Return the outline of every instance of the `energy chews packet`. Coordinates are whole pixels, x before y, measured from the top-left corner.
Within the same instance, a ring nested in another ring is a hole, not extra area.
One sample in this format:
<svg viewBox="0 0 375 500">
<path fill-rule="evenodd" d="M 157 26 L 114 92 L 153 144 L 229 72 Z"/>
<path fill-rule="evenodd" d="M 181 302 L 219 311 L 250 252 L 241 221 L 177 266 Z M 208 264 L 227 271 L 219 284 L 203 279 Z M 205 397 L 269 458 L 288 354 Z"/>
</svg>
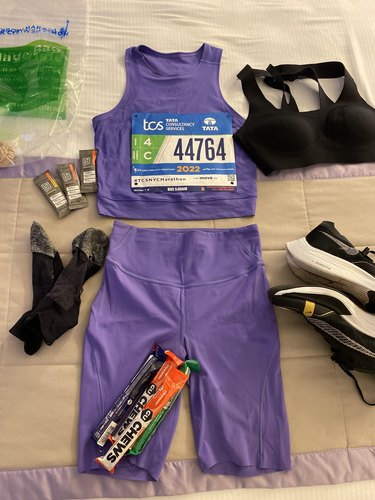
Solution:
<svg viewBox="0 0 375 500">
<path fill-rule="evenodd" d="M 128 411 L 134 408 L 134 402 L 138 399 L 139 395 L 146 385 L 159 369 L 162 365 L 165 359 L 165 354 L 163 350 L 160 346 L 156 346 L 155 350 L 150 354 L 131 380 L 128 386 L 124 389 L 108 412 L 102 419 L 92 434 L 92 436 L 99 446 L 103 447 L 110 435 L 115 429 L 123 418 L 130 413 Z"/>
<path fill-rule="evenodd" d="M 160 425 L 171 408 L 177 399 L 182 389 L 163 407 L 163 408 L 157 416 L 153 418 L 151 422 L 147 428 L 141 435 L 137 440 L 129 451 L 127 455 L 139 455 L 143 450 L 157 430 Z M 200 366 L 197 360 L 188 360 L 183 363 L 183 365 L 178 369 L 189 376 L 190 376 L 191 371 L 200 372 Z"/>
<path fill-rule="evenodd" d="M 80 183 L 78 175 L 73 163 L 69 163 L 65 164 L 61 164 L 57 165 L 57 170 L 61 178 L 62 186 L 67 198 L 69 207 L 70 210 L 84 208 L 88 206 L 88 202 L 85 196 L 81 193 L 80 188 Z"/>
<path fill-rule="evenodd" d="M 182 365 L 183 361 L 178 358 L 173 352 L 166 350 L 165 353 L 166 359 L 159 370 L 146 387 L 143 392 L 137 400 L 131 410 L 130 414 L 126 413 L 120 421 L 115 429 L 109 438 L 112 443 L 115 443 L 122 435 L 126 430 L 130 424 L 141 411 L 152 397 L 153 397 L 159 388 L 166 376 L 173 367 L 177 367 Z"/>
<path fill-rule="evenodd" d="M 98 191 L 97 177 L 96 172 L 96 149 L 89 150 L 79 150 L 80 164 L 80 170 L 81 192 L 84 193 L 94 193 Z"/>
<path fill-rule="evenodd" d="M 68 202 L 65 196 L 56 180 L 52 174 L 49 170 L 48 170 L 34 178 L 34 182 L 42 192 L 45 197 L 51 205 L 55 211 L 59 218 L 61 218 L 69 214 L 69 209 Z"/>
<path fill-rule="evenodd" d="M 120 436 L 104 456 L 97 457 L 96 461 L 110 472 L 114 474 L 115 466 L 120 460 L 133 445 L 149 425 L 154 418 L 158 415 L 167 404 L 182 388 L 188 379 L 188 374 L 182 372 L 177 368 L 184 363 L 170 351 L 166 351 L 167 359 L 154 378 L 149 387 L 149 388 L 154 384 L 157 390 L 140 412 L 121 433 Z M 164 373 L 161 377 L 160 372 Z"/>
</svg>

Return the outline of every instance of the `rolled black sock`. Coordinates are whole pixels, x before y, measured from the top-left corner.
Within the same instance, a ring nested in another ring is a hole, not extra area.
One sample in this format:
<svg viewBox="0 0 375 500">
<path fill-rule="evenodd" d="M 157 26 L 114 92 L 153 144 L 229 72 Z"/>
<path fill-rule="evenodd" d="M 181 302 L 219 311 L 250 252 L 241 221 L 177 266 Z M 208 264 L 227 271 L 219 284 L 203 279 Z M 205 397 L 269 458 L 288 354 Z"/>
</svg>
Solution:
<svg viewBox="0 0 375 500">
<path fill-rule="evenodd" d="M 71 260 L 61 273 L 52 289 L 41 299 L 36 307 L 25 320 L 26 332 L 26 339 L 25 344 L 32 346 L 33 353 L 29 350 L 28 354 L 33 354 L 37 346 L 33 339 L 41 336 L 49 346 L 63 334 L 77 324 L 81 300 L 80 296 L 84 282 L 96 273 L 104 263 L 109 241 L 107 235 L 101 230 L 89 228 L 75 238 L 72 244 L 73 255 Z"/>
<path fill-rule="evenodd" d="M 59 254 L 55 248 L 41 225 L 34 221 L 31 226 L 30 231 L 30 246 L 32 254 L 32 281 L 33 295 L 32 308 L 34 309 L 42 298 L 52 289 L 58 277 L 63 269 L 63 265 Z M 24 325 L 25 321 L 32 311 L 31 310 L 24 313 L 14 326 L 10 329 L 10 333 L 25 342 L 25 329 Z M 35 335 L 33 343 L 41 344 L 43 338 L 39 335 Z M 25 345 L 25 350 L 28 348 Z"/>
</svg>

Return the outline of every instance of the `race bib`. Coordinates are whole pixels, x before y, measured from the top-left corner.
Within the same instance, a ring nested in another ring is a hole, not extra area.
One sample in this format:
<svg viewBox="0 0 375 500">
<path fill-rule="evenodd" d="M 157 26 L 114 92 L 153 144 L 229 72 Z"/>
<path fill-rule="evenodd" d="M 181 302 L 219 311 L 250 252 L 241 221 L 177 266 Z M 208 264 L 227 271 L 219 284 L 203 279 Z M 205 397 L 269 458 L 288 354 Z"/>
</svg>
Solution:
<svg viewBox="0 0 375 500">
<path fill-rule="evenodd" d="M 232 133 L 232 119 L 230 113 L 185 114 L 163 113 L 137 113 L 132 114 L 132 145 L 131 188 L 133 192 L 148 192 L 215 191 L 234 191 L 237 187 L 236 169 Z"/>
</svg>

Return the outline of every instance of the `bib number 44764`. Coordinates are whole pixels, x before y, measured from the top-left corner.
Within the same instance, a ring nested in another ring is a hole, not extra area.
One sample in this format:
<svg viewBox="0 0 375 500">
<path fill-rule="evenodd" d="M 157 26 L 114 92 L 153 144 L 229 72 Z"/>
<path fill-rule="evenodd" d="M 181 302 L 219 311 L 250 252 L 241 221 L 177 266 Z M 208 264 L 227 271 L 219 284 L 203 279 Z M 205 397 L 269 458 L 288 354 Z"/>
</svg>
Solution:
<svg viewBox="0 0 375 500">
<path fill-rule="evenodd" d="M 182 138 L 178 138 L 174 152 L 174 156 L 178 158 L 181 161 L 189 159 L 191 161 L 213 161 L 219 158 L 224 162 L 226 156 L 224 139 L 220 138 L 217 143 L 212 137 L 202 138 L 196 138 L 191 138 L 185 143 Z"/>
</svg>

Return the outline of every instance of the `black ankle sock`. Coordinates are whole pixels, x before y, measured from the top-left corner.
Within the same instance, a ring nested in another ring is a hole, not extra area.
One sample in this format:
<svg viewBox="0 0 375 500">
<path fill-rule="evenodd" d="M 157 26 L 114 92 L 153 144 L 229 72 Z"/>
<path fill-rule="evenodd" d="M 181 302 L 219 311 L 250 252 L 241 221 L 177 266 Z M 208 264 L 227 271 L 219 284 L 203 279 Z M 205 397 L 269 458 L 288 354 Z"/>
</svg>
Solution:
<svg viewBox="0 0 375 500">
<path fill-rule="evenodd" d="M 42 298 L 51 290 L 57 279 L 63 269 L 63 265 L 59 254 L 49 239 L 46 233 L 40 224 L 34 221 L 31 226 L 30 231 L 30 246 L 32 254 L 32 279 L 33 297 L 32 308 L 34 309 Z M 26 319 L 32 311 L 26 311 L 17 322 L 10 330 L 13 335 L 25 342 L 25 329 L 24 324 Z M 32 344 L 41 344 L 42 340 L 41 335 L 36 335 Z M 27 347 L 25 344 L 25 352 Z"/>
<path fill-rule="evenodd" d="M 59 254 L 52 244 L 41 225 L 34 221 L 31 227 L 30 235 L 31 249 L 33 255 L 32 270 L 33 296 L 33 308 L 37 305 L 42 298 L 50 291 L 63 269 L 63 265 Z"/>
<path fill-rule="evenodd" d="M 100 230 L 89 228 L 75 238 L 72 243 L 73 257 L 60 275 L 52 289 L 41 299 L 41 300 L 25 321 L 25 330 L 26 344 L 31 347 L 28 354 L 33 354 L 39 348 L 37 339 L 41 336 L 49 346 L 68 330 L 72 328 L 77 324 L 81 300 L 80 296 L 84 282 L 96 273 L 104 263 L 109 240 L 105 233 Z"/>
</svg>

